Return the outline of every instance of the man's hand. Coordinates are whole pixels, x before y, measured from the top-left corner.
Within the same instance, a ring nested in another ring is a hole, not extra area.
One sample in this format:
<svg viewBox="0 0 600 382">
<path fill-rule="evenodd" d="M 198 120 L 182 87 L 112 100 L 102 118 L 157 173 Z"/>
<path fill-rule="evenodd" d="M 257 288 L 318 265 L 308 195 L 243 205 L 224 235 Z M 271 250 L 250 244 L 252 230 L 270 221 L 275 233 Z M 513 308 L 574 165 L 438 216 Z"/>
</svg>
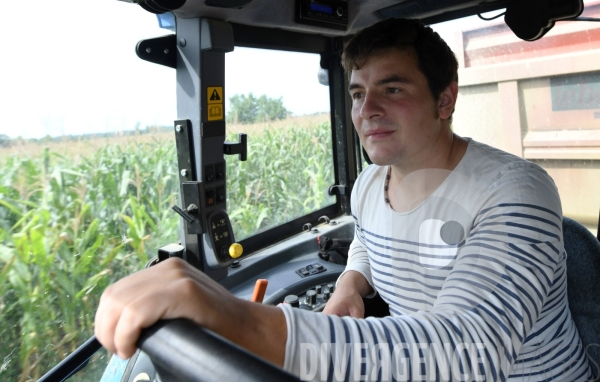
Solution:
<svg viewBox="0 0 600 382">
<path fill-rule="evenodd" d="M 335 291 L 322 313 L 340 316 L 349 316 L 357 318 L 364 318 L 365 309 L 362 297 L 367 295 L 372 292 L 372 288 L 363 275 L 355 271 L 348 271 L 339 280 Z"/>
<path fill-rule="evenodd" d="M 108 287 L 102 295 L 95 319 L 95 333 L 98 340 L 110 351 L 125 360 L 133 355 L 141 330 L 152 325 L 161 319 L 188 318 L 200 325 L 217 333 L 278 365 L 283 365 L 287 335 L 287 328 L 283 312 L 278 308 L 255 303 L 239 299 L 208 277 L 181 259 L 172 258 L 152 267 L 136 273 Z"/>
</svg>

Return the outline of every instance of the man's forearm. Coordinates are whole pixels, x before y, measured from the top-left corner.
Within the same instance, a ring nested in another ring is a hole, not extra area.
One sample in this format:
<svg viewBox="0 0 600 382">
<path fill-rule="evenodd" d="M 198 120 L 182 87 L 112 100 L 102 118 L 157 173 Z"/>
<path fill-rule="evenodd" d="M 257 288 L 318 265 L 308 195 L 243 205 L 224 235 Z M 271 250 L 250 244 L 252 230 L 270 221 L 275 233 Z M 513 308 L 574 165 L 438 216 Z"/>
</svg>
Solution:
<svg viewBox="0 0 600 382">
<path fill-rule="evenodd" d="M 283 367 L 285 358 L 285 347 L 287 339 L 287 325 L 285 317 L 281 309 L 277 307 L 248 302 L 244 302 L 246 313 L 246 318 L 244 323 L 239 326 L 234 336 L 229 336 L 226 330 L 223 335 L 254 353 L 264 358 L 278 366 Z"/>
<path fill-rule="evenodd" d="M 343 288 L 347 288 L 356 291 L 362 297 L 366 296 L 373 292 L 373 289 L 364 276 L 360 273 L 356 271 L 350 270 L 343 274 L 341 278 L 337 281 L 337 289 Z"/>
</svg>

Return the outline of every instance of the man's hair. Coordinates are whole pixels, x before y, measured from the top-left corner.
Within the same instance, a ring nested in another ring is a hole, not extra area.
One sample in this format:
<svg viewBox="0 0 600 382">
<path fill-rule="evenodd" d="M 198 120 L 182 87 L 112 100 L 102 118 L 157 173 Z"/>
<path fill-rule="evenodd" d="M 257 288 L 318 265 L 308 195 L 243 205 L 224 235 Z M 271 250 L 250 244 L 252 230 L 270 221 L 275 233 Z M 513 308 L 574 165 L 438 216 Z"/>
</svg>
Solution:
<svg viewBox="0 0 600 382">
<path fill-rule="evenodd" d="M 410 19 L 388 19 L 360 31 L 350 40 L 344 50 L 342 57 L 342 64 L 346 72 L 350 75 L 352 71 L 360 69 L 370 57 L 391 48 L 403 49 L 412 48 L 416 54 L 418 67 L 427 79 L 429 88 L 436 102 L 442 91 L 453 81 L 458 82 L 458 63 L 454 54 L 443 39 L 429 27 L 424 26 L 420 20 Z"/>
</svg>

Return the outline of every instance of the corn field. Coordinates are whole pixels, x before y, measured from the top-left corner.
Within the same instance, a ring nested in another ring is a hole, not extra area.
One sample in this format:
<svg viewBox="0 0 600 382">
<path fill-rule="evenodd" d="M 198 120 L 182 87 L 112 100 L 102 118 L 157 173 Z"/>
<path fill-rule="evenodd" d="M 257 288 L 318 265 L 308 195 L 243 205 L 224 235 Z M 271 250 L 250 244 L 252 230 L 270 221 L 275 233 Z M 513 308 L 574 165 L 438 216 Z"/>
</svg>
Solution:
<svg viewBox="0 0 600 382">
<path fill-rule="evenodd" d="M 0 361 L 0 381 L 23 381 L 36 380 L 90 337 L 93 333 L 94 317 L 100 294 L 111 283 L 142 268 L 161 246 L 178 240 L 180 218 L 170 208 L 177 203 L 178 181 L 173 135 L 145 143 L 109 144 L 76 160 L 61 150 L 51 150 L 42 146 L 37 154 L 1 157 L 0 178 Z M 325 191 L 334 182 L 329 122 L 300 127 L 290 118 L 284 127 L 266 129 L 248 137 L 248 161 L 240 163 L 236 157 L 227 157 L 228 195 L 228 210 L 237 240 L 335 202 Z M 106 361 L 95 366 L 100 376 Z"/>
</svg>

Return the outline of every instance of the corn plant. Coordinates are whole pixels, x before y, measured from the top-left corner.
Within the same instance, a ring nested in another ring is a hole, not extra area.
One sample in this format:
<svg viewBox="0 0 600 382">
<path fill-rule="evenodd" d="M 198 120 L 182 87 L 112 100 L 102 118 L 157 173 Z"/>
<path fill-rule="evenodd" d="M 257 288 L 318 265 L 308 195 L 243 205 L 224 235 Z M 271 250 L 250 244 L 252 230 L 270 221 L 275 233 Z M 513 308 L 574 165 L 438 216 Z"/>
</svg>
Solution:
<svg viewBox="0 0 600 382">
<path fill-rule="evenodd" d="M 109 284 L 142 268 L 158 247 L 178 240 L 179 217 L 169 209 L 177 200 L 178 182 L 174 142 L 171 135 L 149 143 L 109 144 L 83 157 L 75 157 L 43 148 L 29 157 L 10 157 L 1 159 L 0 174 L 0 342 L 0 381 L 34 381 L 79 346 L 93 334 L 94 316 L 101 293 Z M 330 129 L 328 124 L 299 126 L 292 119 L 287 126 L 249 135 L 248 161 L 240 162 L 235 158 L 228 158 L 228 211 L 238 240 L 334 202 L 325 192 L 333 182 Z M 94 362 L 92 368 L 101 373 L 105 363 Z"/>
</svg>

